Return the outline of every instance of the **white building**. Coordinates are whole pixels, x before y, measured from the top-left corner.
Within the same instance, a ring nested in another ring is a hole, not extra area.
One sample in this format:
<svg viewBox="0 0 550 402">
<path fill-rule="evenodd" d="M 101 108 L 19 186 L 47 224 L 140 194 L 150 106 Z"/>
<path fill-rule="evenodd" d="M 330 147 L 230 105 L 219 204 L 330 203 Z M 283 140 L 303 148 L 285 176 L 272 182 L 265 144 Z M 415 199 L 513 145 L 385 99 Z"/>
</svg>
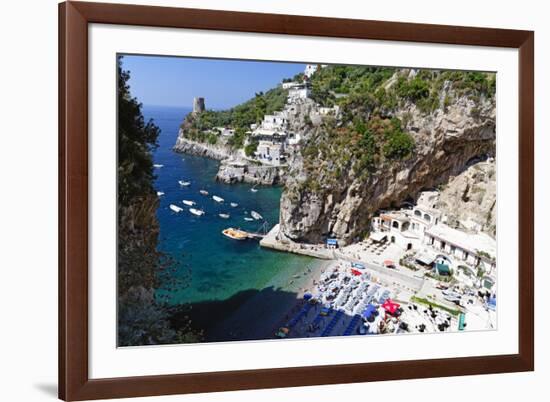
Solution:
<svg viewBox="0 0 550 402">
<path fill-rule="evenodd" d="M 272 164 L 277 166 L 285 162 L 284 143 L 280 142 L 276 142 L 267 140 L 260 140 L 257 148 L 256 155 L 258 159 L 266 163 Z"/>
<path fill-rule="evenodd" d="M 288 89 L 301 86 L 302 84 L 298 82 L 293 81 L 291 82 L 284 82 L 281 84 L 283 89 Z"/>
<path fill-rule="evenodd" d="M 235 131 L 234 129 L 225 127 L 216 127 L 213 129 L 219 133 L 219 134 L 223 136 L 230 137 L 234 135 Z"/>
<path fill-rule="evenodd" d="M 291 103 L 297 101 L 295 100 L 304 99 L 308 99 L 311 94 L 311 89 L 307 87 L 303 86 L 301 87 L 296 87 L 289 90 L 288 99 L 288 103 Z"/>
<path fill-rule="evenodd" d="M 394 212 L 392 213 L 384 213 L 379 216 L 372 219 L 371 226 L 372 227 L 371 238 L 376 241 L 389 241 L 396 244 L 405 250 L 410 250 L 414 248 L 418 248 L 422 242 L 422 236 L 411 230 L 410 218 L 404 212 Z"/>
<path fill-rule="evenodd" d="M 467 233 L 450 227 L 441 223 L 431 227 L 425 232 L 424 243 L 431 246 L 435 250 L 445 254 L 449 261 L 453 269 L 458 270 L 463 267 L 462 271 L 466 274 L 471 273 L 477 274 L 476 270 L 481 269 L 484 274 L 482 280 L 495 284 L 496 270 L 496 241 L 488 235 L 484 233 Z"/>
<path fill-rule="evenodd" d="M 317 71 L 318 67 L 318 65 L 314 64 L 307 64 L 304 71 L 304 75 L 309 78 Z"/>
</svg>

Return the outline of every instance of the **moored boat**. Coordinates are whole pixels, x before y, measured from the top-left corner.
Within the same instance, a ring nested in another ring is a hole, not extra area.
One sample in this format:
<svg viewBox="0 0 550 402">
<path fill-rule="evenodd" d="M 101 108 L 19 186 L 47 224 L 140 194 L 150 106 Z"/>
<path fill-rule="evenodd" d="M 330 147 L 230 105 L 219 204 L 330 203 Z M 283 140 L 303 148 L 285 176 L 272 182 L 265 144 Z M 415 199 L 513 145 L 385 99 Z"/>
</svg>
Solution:
<svg viewBox="0 0 550 402">
<path fill-rule="evenodd" d="M 250 191 L 254 193 L 258 192 L 259 191 L 255 188 L 251 188 L 251 190 Z"/>
<path fill-rule="evenodd" d="M 224 199 L 218 196 L 214 195 L 213 197 L 212 195 L 212 199 L 217 202 L 220 203 L 224 202 Z"/>
<path fill-rule="evenodd" d="M 164 195 L 165 195 L 165 193 L 161 191 L 157 191 L 157 196 L 160 197 Z"/>
<path fill-rule="evenodd" d="M 185 187 L 190 185 L 191 183 L 192 182 L 181 180 L 178 181 L 178 182 L 180 185 Z"/>
<path fill-rule="evenodd" d="M 156 168 L 161 168 L 165 165 L 161 164 L 154 164 L 153 166 Z"/>
<path fill-rule="evenodd" d="M 224 219 L 226 219 L 230 218 L 230 215 L 225 213 L 220 213 L 219 216 L 220 217 Z"/>
<path fill-rule="evenodd" d="M 169 208 L 173 211 L 177 213 L 181 212 L 184 209 L 176 205 L 172 204 L 170 204 Z"/>
<path fill-rule="evenodd" d="M 187 200 L 182 200 L 182 203 L 189 206 L 193 206 L 197 204 L 193 201 Z"/>
<path fill-rule="evenodd" d="M 254 219 L 259 220 L 263 219 L 262 214 L 261 216 L 258 212 L 254 211 L 251 211 L 251 215 Z"/>
<path fill-rule="evenodd" d="M 202 195 L 207 195 L 210 193 L 207 191 L 202 189 L 198 191 L 200 192 L 199 193 Z"/>
<path fill-rule="evenodd" d="M 238 205 L 238 203 L 232 202 L 230 203 L 231 207 L 237 207 Z"/>
<path fill-rule="evenodd" d="M 205 214 L 206 213 L 202 210 L 201 210 L 194 208 L 190 208 L 189 211 L 193 214 L 197 216 L 201 216 Z"/>
<path fill-rule="evenodd" d="M 227 237 L 234 240 L 245 240 L 248 238 L 248 234 L 244 231 L 237 229 L 231 228 L 227 228 L 222 231 L 222 234 Z"/>
<path fill-rule="evenodd" d="M 254 219 L 253 218 L 245 217 L 244 220 L 247 221 L 253 221 Z"/>
</svg>

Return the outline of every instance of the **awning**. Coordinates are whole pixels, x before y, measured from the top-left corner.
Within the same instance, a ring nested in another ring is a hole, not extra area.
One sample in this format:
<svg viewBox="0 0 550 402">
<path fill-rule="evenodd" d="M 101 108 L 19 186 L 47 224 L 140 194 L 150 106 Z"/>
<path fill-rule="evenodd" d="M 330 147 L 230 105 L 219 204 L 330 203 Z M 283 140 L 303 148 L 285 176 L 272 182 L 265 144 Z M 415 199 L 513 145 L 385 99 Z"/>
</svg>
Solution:
<svg viewBox="0 0 550 402">
<path fill-rule="evenodd" d="M 383 232 L 372 232 L 369 237 L 374 241 L 379 242 L 383 240 L 387 237 L 387 234 Z"/>
<path fill-rule="evenodd" d="M 382 306 L 387 312 L 393 315 L 394 315 L 400 306 L 401 305 L 395 302 L 390 299 L 387 299 Z"/>
<path fill-rule="evenodd" d="M 373 304 L 369 304 L 365 310 L 363 311 L 362 315 L 365 319 L 369 319 L 371 315 L 375 313 L 377 309 Z"/>
<path fill-rule="evenodd" d="M 416 255 L 415 259 L 425 265 L 428 265 L 432 264 L 435 259 L 435 256 L 430 255 L 423 253 L 421 253 Z"/>
<path fill-rule="evenodd" d="M 448 265 L 439 263 L 436 263 L 436 269 L 439 274 L 448 275 L 450 275 L 450 268 Z"/>
<path fill-rule="evenodd" d="M 327 245 L 331 245 L 336 246 L 337 244 L 337 239 L 333 239 L 329 238 L 328 240 L 327 238 Z"/>
</svg>

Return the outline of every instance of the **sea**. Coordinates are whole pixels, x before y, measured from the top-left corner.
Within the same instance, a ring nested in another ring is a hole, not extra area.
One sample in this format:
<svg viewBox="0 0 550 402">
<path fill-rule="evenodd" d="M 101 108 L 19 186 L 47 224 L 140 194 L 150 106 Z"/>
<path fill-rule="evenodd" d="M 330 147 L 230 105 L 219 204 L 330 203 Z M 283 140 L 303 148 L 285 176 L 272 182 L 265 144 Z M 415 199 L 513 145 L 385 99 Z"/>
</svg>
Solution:
<svg viewBox="0 0 550 402">
<path fill-rule="evenodd" d="M 271 228 L 279 221 L 279 207 L 282 188 L 277 186 L 256 186 L 257 192 L 251 192 L 253 186 L 248 184 L 226 184 L 217 182 L 215 178 L 220 161 L 174 152 L 173 147 L 177 138 L 179 126 L 190 109 L 171 107 L 144 106 L 142 111 L 146 120 L 151 119 L 162 130 L 158 140 L 159 146 L 154 153 L 154 163 L 163 166 L 155 169 L 156 178 L 154 183 L 156 191 L 164 192 L 157 213 L 160 225 L 159 250 L 169 257 L 174 268 L 168 270 L 166 284 L 158 289 L 158 295 L 171 304 L 194 304 L 216 302 L 215 306 L 223 306 L 223 302 L 238 299 L 240 303 L 246 303 L 248 296 L 253 297 L 264 289 L 291 294 L 296 292 L 300 282 L 291 280 L 305 273 L 315 262 L 312 258 L 260 248 L 258 240 L 235 241 L 222 235 L 222 230 L 229 227 L 239 228 L 254 232 L 262 230 L 265 221 L 267 230 Z M 190 213 L 181 200 L 196 201 L 196 208 L 204 209 L 205 215 L 199 217 Z M 262 215 L 264 220 L 245 221 L 253 210 Z M 177 214 L 169 209 L 171 203 L 185 209 Z M 181 187 L 178 180 L 191 181 L 191 186 Z M 224 203 L 217 203 L 212 198 L 213 194 L 223 198 Z M 230 219 L 219 218 L 218 213 L 230 214 Z M 198 192 L 203 188 L 210 194 L 206 197 Z M 238 207 L 230 207 L 231 202 L 237 203 Z M 175 282 L 168 279 L 180 279 Z"/>
</svg>

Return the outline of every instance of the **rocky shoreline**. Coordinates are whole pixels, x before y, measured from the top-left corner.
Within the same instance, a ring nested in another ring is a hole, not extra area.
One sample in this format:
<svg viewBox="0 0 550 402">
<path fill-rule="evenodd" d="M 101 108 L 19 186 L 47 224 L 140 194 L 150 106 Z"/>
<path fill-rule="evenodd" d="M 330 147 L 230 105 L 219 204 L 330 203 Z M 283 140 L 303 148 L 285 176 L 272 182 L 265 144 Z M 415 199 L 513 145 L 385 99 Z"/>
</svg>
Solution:
<svg viewBox="0 0 550 402">
<path fill-rule="evenodd" d="M 218 172 L 216 176 L 216 180 L 229 184 L 240 183 L 247 183 L 257 185 L 276 185 L 283 184 L 286 168 L 281 166 L 268 166 L 252 162 L 243 157 L 240 152 L 225 145 L 211 145 L 190 140 L 184 137 L 180 131 L 176 144 L 173 149 L 178 152 L 204 157 L 221 161 Z"/>
</svg>

